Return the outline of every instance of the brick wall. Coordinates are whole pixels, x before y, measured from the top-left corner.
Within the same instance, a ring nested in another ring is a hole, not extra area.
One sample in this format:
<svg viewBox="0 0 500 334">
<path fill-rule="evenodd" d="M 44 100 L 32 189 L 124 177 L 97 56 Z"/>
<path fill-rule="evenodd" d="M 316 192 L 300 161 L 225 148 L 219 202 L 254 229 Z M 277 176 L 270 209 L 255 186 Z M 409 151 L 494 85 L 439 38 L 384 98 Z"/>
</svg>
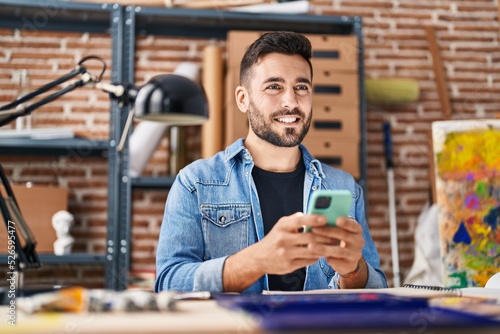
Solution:
<svg viewBox="0 0 500 334">
<path fill-rule="evenodd" d="M 393 131 L 398 230 L 401 271 L 404 279 L 413 261 L 414 234 L 418 217 L 430 195 L 428 137 L 432 121 L 442 119 L 441 110 L 432 68 L 432 60 L 426 41 L 424 24 L 435 25 L 449 89 L 454 119 L 493 117 L 500 106 L 499 87 L 500 74 L 496 62 L 500 57 L 498 41 L 497 1 L 479 1 L 343 0 L 312 0 L 314 13 L 322 15 L 361 15 L 364 23 L 365 73 L 366 77 L 400 77 L 417 79 L 421 88 L 421 97 L 417 103 L 394 106 L 368 106 L 368 215 L 372 234 L 381 256 L 383 270 L 392 278 L 387 189 L 383 153 L 382 121 L 387 117 L 391 122 Z M 77 237 L 76 250 L 102 252 L 104 248 L 106 213 L 106 160 L 97 158 L 2 157 L 2 163 L 11 179 L 19 184 L 27 181 L 69 187 L 69 208 L 76 218 L 73 234 Z M 16 30 L 2 29 L 0 33 L 0 105 L 10 101 L 17 95 L 21 69 L 28 69 L 32 88 L 43 84 L 67 72 L 83 55 L 98 54 L 110 62 L 110 40 L 108 35 Z M 68 95 L 36 112 L 33 119 L 34 126 L 71 126 L 77 133 L 93 138 L 106 138 L 108 132 L 109 102 L 106 94 L 84 88 Z M 182 61 L 201 62 L 201 50 L 205 45 L 224 41 L 189 39 L 175 39 L 145 35 L 137 40 L 136 81 L 139 85 L 155 74 L 170 72 Z M 132 271 L 154 271 L 155 249 L 167 191 L 133 190 Z M 77 282 L 91 286 L 102 284 L 102 268 L 93 266 L 64 266 L 27 273 L 27 281 L 48 283 Z M 168 138 L 165 136 L 143 174 L 160 176 L 168 174 Z M 189 160 L 199 157 L 199 128 L 189 127 Z M 90 69 L 97 71 L 97 64 Z"/>
</svg>

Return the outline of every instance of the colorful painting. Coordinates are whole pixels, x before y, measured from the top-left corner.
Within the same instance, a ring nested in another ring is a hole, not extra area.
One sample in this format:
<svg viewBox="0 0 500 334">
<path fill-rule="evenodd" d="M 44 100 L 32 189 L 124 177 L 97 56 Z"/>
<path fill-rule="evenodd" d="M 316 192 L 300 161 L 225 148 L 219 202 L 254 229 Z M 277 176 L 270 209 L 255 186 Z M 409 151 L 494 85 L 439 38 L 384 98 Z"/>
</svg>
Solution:
<svg viewBox="0 0 500 334">
<path fill-rule="evenodd" d="M 500 120 L 483 120 L 467 121 L 439 121 L 432 124 L 433 145 L 436 180 L 436 188 L 437 202 L 440 209 L 439 217 L 443 279 L 443 284 L 448 287 L 463 287 L 484 286 L 489 278 L 500 270 L 500 127 Z"/>
</svg>

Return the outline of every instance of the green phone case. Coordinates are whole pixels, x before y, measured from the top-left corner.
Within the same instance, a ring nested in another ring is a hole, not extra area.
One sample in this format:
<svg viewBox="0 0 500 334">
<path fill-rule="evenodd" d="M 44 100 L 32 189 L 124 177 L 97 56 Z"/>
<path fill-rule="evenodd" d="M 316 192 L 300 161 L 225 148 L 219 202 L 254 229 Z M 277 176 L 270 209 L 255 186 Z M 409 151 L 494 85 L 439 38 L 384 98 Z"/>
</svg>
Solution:
<svg viewBox="0 0 500 334">
<path fill-rule="evenodd" d="M 352 200 L 352 193 L 347 190 L 318 190 L 313 192 L 308 207 L 308 214 L 320 214 L 326 216 L 328 221 L 327 226 L 336 226 L 336 222 L 337 218 L 342 216 L 347 217 L 351 208 Z M 329 202 L 324 198 L 330 198 Z"/>
</svg>

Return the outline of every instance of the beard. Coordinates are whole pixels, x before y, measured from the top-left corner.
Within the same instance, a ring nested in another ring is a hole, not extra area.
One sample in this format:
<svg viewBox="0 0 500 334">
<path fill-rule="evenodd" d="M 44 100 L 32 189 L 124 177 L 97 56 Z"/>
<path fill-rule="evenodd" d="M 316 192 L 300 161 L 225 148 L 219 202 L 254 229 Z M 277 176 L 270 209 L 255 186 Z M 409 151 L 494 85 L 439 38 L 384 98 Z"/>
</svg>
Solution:
<svg viewBox="0 0 500 334">
<path fill-rule="evenodd" d="M 258 109 L 252 101 L 250 101 L 248 113 L 249 123 L 252 130 L 259 138 L 273 145 L 280 147 L 293 147 L 300 144 L 308 132 L 311 123 L 312 115 L 312 111 L 307 118 L 305 113 L 296 108 L 292 110 L 280 110 L 267 117 Z M 301 128 L 293 127 L 284 128 L 284 133 L 280 133 L 272 129 L 272 125 L 276 117 L 285 116 L 290 116 L 297 115 L 305 123 Z"/>
</svg>

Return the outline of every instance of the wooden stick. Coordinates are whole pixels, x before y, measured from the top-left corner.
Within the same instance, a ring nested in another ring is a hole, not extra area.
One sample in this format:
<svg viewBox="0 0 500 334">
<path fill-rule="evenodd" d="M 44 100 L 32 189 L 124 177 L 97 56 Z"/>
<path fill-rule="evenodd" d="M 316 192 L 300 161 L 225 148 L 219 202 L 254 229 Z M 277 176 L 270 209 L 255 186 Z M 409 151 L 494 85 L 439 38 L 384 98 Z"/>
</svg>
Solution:
<svg viewBox="0 0 500 334">
<path fill-rule="evenodd" d="M 430 50 L 433 60 L 433 65 L 434 73 L 439 95 L 439 97 L 443 114 L 443 119 L 450 119 L 452 112 L 446 81 L 439 49 L 438 43 L 436 37 L 435 30 L 433 26 L 426 26 L 426 35 Z"/>
</svg>

